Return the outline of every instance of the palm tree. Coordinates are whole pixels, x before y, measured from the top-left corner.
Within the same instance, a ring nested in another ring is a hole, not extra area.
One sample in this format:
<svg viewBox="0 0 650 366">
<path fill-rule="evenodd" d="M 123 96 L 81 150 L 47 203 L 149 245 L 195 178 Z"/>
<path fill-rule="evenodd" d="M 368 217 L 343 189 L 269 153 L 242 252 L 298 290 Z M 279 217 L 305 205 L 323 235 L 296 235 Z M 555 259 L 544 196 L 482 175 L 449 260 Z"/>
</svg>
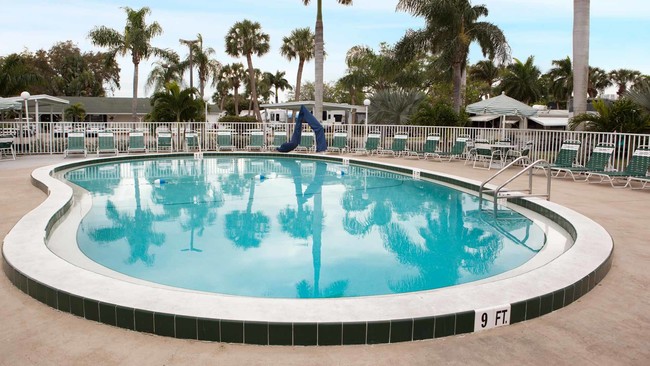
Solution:
<svg viewBox="0 0 650 366">
<path fill-rule="evenodd" d="M 168 121 L 171 119 L 176 122 L 187 121 L 197 118 L 203 109 L 203 101 L 195 97 L 197 93 L 196 88 L 189 88 L 181 90 L 177 83 L 171 82 L 166 85 L 164 91 L 154 93 L 151 99 L 152 113 L 153 118 L 160 121 Z"/>
<path fill-rule="evenodd" d="M 64 112 L 65 119 L 69 119 L 75 122 L 83 121 L 84 120 L 86 115 L 86 111 L 82 103 L 75 103 L 66 108 Z"/>
<path fill-rule="evenodd" d="M 628 84 L 635 84 L 640 78 L 641 74 L 639 71 L 628 69 L 618 69 L 610 72 L 609 76 L 612 82 L 618 85 L 618 89 L 617 93 L 620 97 L 625 94 L 627 90 Z"/>
<path fill-rule="evenodd" d="M 154 62 L 154 67 L 150 72 L 145 85 L 145 91 L 149 90 L 152 86 L 154 92 L 162 91 L 167 83 L 174 82 L 181 84 L 182 80 L 180 60 L 178 56 L 175 52 L 167 52 L 163 57 L 161 61 Z"/>
<path fill-rule="evenodd" d="M 538 100 L 541 96 L 542 92 L 539 78 L 541 73 L 538 67 L 534 65 L 534 56 L 530 55 L 524 64 L 518 59 L 514 57 L 514 62 L 508 66 L 504 72 L 500 88 L 508 95 L 527 104 L 530 104 Z"/>
<path fill-rule="evenodd" d="M 493 85 L 499 80 L 502 70 L 501 68 L 495 65 L 493 61 L 489 60 L 482 60 L 471 66 L 469 71 L 470 77 L 482 83 L 483 87 L 482 95 L 489 98 L 492 93 Z"/>
<path fill-rule="evenodd" d="M 397 5 L 397 10 L 405 11 L 425 18 L 425 27 L 420 30 L 409 30 L 403 38 L 397 44 L 397 53 L 400 58 L 412 58 L 425 53 L 439 54 L 442 59 L 452 68 L 453 104 L 454 110 L 458 113 L 462 104 L 466 64 L 468 58 L 470 43 L 477 42 L 481 48 L 484 56 L 492 60 L 496 58 L 499 63 L 504 62 L 510 57 L 510 50 L 503 32 L 494 24 L 487 22 L 478 22 L 479 17 L 488 16 L 488 8 L 482 5 L 472 6 L 469 0 L 400 0 Z"/>
<path fill-rule="evenodd" d="M 632 101 L 628 99 L 620 99 L 611 104 L 603 100 L 597 100 L 592 102 L 597 114 L 585 113 L 577 115 L 570 120 L 569 127 L 574 130 L 579 126 L 584 126 L 585 130 L 590 131 L 604 132 L 639 133 L 645 132 L 650 126 L 650 116 L 637 111 L 637 105 Z"/>
<path fill-rule="evenodd" d="M 317 16 L 315 28 L 315 102 L 313 115 L 319 118 L 322 116 L 323 95 L 324 82 L 323 77 L 324 51 L 324 36 L 322 12 L 322 0 L 317 0 Z M 353 0 L 337 0 L 338 3 L 344 5 L 352 5 Z M 312 0 L 303 0 L 304 5 L 309 5 Z"/>
<path fill-rule="evenodd" d="M 589 66 L 589 79 L 587 91 L 590 98 L 594 98 L 598 96 L 598 94 L 603 92 L 605 88 L 609 87 L 612 84 L 606 71 L 600 68 Z M 574 110 L 575 112 L 575 105 Z"/>
<path fill-rule="evenodd" d="M 415 89 L 389 89 L 376 92 L 371 99 L 371 104 L 369 110 L 369 119 L 373 121 L 377 124 L 394 124 L 398 125 L 407 123 L 412 115 L 416 112 L 419 105 L 426 97 L 423 93 Z"/>
<path fill-rule="evenodd" d="M 213 47 L 203 48 L 203 39 L 200 33 L 197 36 L 197 42 L 192 44 L 193 64 L 198 68 L 199 87 L 198 91 L 201 99 L 203 99 L 206 86 L 209 80 L 213 80 L 212 86 L 215 86 L 222 64 L 217 60 L 210 57 L 216 53 Z"/>
<path fill-rule="evenodd" d="M 585 113 L 587 109 L 588 81 L 589 77 L 589 42 L 590 20 L 590 0 L 574 0 L 573 41 L 573 60 L 574 64 L 573 75 L 573 85 L 572 89 L 574 98 L 573 105 L 574 114 L 578 114 Z"/>
<path fill-rule="evenodd" d="M 553 68 L 550 69 L 548 73 L 551 79 L 550 90 L 551 93 L 558 103 L 558 109 L 559 107 L 559 101 L 565 101 L 568 110 L 568 104 L 571 98 L 571 94 L 573 90 L 573 72 L 572 61 L 568 55 L 566 58 L 552 61 Z"/>
<path fill-rule="evenodd" d="M 625 96 L 642 108 L 646 113 L 650 114 L 650 80 L 642 81 L 636 84 L 632 90 L 627 91 Z"/>
<path fill-rule="evenodd" d="M 252 55 L 262 56 L 268 52 L 270 47 L 269 43 L 270 39 L 269 35 L 261 32 L 261 26 L 259 22 L 254 22 L 246 19 L 240 22 L 236 22 L 230 29 L 225 37 L 226 49 L 226 53 L 233 57 L 246 56 L 252 94 L 253 106 L 257 120 L 262 121 L 257 98 L 257 90 L 255 80 L 255 74 L 252 59 Z"/>
<path fill-rule="evenodd" d="M 89 37 L 94 45 L 109 48 L 109 53 L 113 55 L 119 54 L 123 56 L 130 52 L 134 67 L 133 84 L 132 117 L 133 121 L 137 121 L 137 104 L 138 76 L 139 64 L 143 59 L 146 60 L 152 55 L 161 55 L 165 52 L 151 45 L 152 38 L 162 34 L 162 27 L 156 22 L 147 25 L 144 18 L 151 12 L 148 7 L 144 7 L 138 10 L 131 9 L 130 7 L 123 7 L 127 15 L 127 21 L 123 34 L 111 28 L 104 26 L 96 27 L 89 33 Z"/>
<path fill-rule="evenodd" d="M 283 38 L 283 43 L 280 50 L 281 55 L 288 59 L 290 61 L 296 57 L 299 61 L 295 88 L 294 99 L 299 102 L 300 98 L 301 84 L 304 62 L 311 60 L 314 56 L 315 50 L 315 36 L 308 27 L 294 29 L 289 36 Z"/>
<path fill-rule="evenodd" d="M 239 116 L 239 96 L 238 91 L 242 81 L 245 77 L 245 73 L 243 64 L 239 63 L 234 63 L 225 66 L 222 68 L 221 73 L 228 84 L 234 91 L 234 96 L 235 114 Z"/>
<path fill-rule="evenodd" d="M 285 76 L 286 72 L 277 70 L 275 74 L 269 73 L 265 73 L 268 82 L 270 87 L 274 88 L 275 92 L 275 103 L 278 103 L 278 89 L 283 91 L 287 89 L 292 91 L 292 88 Z"/>
</svg>

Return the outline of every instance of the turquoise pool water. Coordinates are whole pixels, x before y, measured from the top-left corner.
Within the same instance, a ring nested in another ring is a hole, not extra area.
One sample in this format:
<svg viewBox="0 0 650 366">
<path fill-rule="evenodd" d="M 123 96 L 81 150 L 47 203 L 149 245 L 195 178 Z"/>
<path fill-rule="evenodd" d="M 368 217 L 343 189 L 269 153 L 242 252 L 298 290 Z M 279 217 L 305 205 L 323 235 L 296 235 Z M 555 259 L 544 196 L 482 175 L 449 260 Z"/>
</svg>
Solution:
<svg viewBox="0 0 650 366">
<path fill-rule="evenodd" d="M 88 191 L 92 198 L 92 206 L 80 224 L 77 234 L 78 247 L 87 257 L 106 267 L 129 276 L 165 285 L 194 290 L 244 296 L 282 298 L 309 298 L 367 296 L 429 290 L 488 278 L 516 268 L 531 259 L 545 245 L 545 235 L 542 229 L 529 219 L 514 212 L 506 219 L 494 220 L 490 214 L 479 213 L 477 197 L 442 185 L 380 170 L 308 159 L 249 157 L 213 157 L 197 160 L 186 158 L 135 160 L 87 166 L 67 172 L 65 178 Z"/>
</svg>

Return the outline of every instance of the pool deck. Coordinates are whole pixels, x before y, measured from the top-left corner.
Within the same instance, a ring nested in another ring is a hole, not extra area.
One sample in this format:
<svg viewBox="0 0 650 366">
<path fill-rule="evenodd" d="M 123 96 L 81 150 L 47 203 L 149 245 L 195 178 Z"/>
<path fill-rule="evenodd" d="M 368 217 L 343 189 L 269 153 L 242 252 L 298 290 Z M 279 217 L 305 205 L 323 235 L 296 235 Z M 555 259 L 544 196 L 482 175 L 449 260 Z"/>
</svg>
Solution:
<svg viewBox="0 0 650 366">
<path fill-rule="evenodd" d="M 249 365 L 369 365 L 392 364 L 417 365 L 447 364 L 480 365 L 549 365 L 645 365 L 650 363 L 650 272 L 646 268 L 650 260 L 648 208 L 650 204 L 650 190 L 613 189 L 610 185 L 577 183 L 567 179 L 554 179 L 551 200 L 592 218 L 606 229 L 614 239 L 615 247 L 613 265 L 608 275 L 593 290 L 567 307 L 535 319 L 487 331 L 424 341 L 367 346 L 305 347 L 264 346 L 239 345 L 182 340 L 129 331 L 86 320 L 53 309 L 22 293 L 4 275 L 0 275 L 0 321 L 3 329 L 0 335 L 0 365 L 200 365 L 204 364 Z M 45 195 L 30 183 L 30 172 L 37 167 L 80 159 L 54 156 L 19 156 L 16 161 L 0 161 L 0 201 L 5 209 L 1 212 L 0 235 L 4 236 L 22 216 L 45 199 Z M 474 169 L 458 161 L 449 163 L 385 157 L 371 159 L 391 164 L 402 164 L 477 180 L 483 180 L 496 172 Z M 535 187 L 544 185 L 541 174 L 535 177 Z"/>
</svg>

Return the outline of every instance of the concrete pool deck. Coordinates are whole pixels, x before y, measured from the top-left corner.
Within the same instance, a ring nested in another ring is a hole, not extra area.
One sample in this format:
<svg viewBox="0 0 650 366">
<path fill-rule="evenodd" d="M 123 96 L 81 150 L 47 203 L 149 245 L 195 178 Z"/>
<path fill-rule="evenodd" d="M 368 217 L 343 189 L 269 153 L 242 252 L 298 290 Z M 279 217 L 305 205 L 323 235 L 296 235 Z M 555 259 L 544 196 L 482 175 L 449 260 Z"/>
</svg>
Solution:
<svg viewBox="0 0 650 366">
<path fill-rule="evenodd" d="M 608 185 L 590 185 L 564 180 L 553 180 L 552 200 L 590 217 L 608 230 L 616 244 L 613 266 L 603 281 L 590 292 L 569 306 L 536 319 L 489 331 L 426 341 L 373 346 L 303 347 L 248 346 L 180 340 L 127 331 L 93 322 L 54 310 L 29 297 L 13 286 L 4 275 L 0 280 L 1 301 L 0 316 L 3 326 L 0 364 L 285 364 L 366 364 L 370 365 L 394 363 L 417 364 L 451 363 L 464 364 L 546 364 L 550 362 L 561 364 L 646 364 L 650 359 L 647 341 L 650 337 L 650 295 L 647 290 L 650 277 L 644 267 L 649 259 L 647 218 L 644 214 L 650 201 L 650 191 L 615 190 Z M 0 229 L 3 237 L 20 218 L 46 198 L 41 191 L 31 185 L 29 175 L 34 168 L 64 161 L 62 156 L 29 156 L 0 162 L 1 201 L 4 207 Z M 488 178 L 494 171 L 477 170 L 458 162 L 446 163 L 388 158 L 372 158 L 387 163 L 408 165 L 478 180 Z"/>
</svg>

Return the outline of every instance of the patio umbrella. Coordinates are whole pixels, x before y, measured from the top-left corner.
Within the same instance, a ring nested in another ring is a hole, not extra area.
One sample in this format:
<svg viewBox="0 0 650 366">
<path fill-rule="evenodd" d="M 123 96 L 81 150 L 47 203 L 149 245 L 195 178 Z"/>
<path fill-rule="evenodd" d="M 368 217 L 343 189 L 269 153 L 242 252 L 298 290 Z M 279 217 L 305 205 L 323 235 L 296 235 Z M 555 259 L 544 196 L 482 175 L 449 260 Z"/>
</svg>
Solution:
<svg viewBox="0 0 650 366">
<path fill-rule="evenodd" d="M 472 113 L 480 115 L 502 115 L 502 138 L 505 137 L 505 117 L 508 116 L 530 117 L 536 114 L 537 110 L 528 105 L 513 98 L 509 97 L 502 92 L 502 94 L 498 96 L 480 101 L 466 106 L 466 110 L 468 113 Z"/>
</svg>

